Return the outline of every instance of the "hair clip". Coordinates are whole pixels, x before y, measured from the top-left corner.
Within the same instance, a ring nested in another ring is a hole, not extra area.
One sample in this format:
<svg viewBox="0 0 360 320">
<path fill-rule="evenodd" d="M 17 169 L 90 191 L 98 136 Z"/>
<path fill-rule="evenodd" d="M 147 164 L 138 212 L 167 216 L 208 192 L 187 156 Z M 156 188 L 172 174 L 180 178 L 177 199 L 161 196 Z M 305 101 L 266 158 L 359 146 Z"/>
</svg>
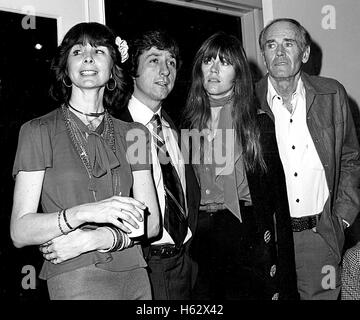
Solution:
<svg viewBox="0 0 360 320">
<path fill-rule="evenodd" d="M 129 57 L 128 50 L 129 48 L 126 41 L 121 39 L 118 35 L 115 40 L 115 42 L 118 47 L 118 49 L 121 55 L 121 63 L 124 63 Z"/>
</svg>

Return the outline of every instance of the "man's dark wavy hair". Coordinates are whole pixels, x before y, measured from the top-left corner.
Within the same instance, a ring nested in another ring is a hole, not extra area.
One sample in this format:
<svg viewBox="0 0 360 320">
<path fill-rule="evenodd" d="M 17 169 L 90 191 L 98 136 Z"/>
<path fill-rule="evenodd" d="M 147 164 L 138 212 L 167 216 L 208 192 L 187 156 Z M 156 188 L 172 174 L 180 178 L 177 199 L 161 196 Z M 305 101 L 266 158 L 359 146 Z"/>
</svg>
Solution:
<svg viewBox="0 0 360 320">
<path fill-rule="evenodd" d="M 114 90 L 110 91 L 105 87 L 103 100 L 104 108 L 111 112 L 118 109 L 128 101 L 133 90 L 133 82 L 129 74 L 120 66 L 121 60 L 121 55 L 115 42 L 116 37 L 112 30 L 106 26 L 96 22 L 84 23 L 73 26 L 66 34 L 61 44 L 57 49 L 55 56 L 52 61 L 51 68 L 52 81 L 50 89 L 50 96 L 57 102 L 63 104 L 67 104 L 70 98 L 72 88 L 65 85 L 65 83 L 69 84 L 70 80 L 67 73 L 67 63 L 69 52 L 74 45 L 81 44 L 89 44 L 94 47 L 100 46 L 104 46 L 108 48 L 113 62 L 111 73 L 117 84 Z"/>
<path fill-rule="evenodd" d="M 145 51 L 150 50 L 153 46 L 159 50 L 164 50 L 169 51 L 171 55 L 175 58 L 176 62 L 177 70 L 179 70 L 181 63 L 180 52 L 179 47 L 177 43 L 169 34 L 162 30 L 150 30 L 143 33 L 133 40 L 130 45 L 130 64 L 131 62 L 130 72 L 132 77 L 138 77 L 137 73 L 139 62 L 139 58 Z"/>
</svg>

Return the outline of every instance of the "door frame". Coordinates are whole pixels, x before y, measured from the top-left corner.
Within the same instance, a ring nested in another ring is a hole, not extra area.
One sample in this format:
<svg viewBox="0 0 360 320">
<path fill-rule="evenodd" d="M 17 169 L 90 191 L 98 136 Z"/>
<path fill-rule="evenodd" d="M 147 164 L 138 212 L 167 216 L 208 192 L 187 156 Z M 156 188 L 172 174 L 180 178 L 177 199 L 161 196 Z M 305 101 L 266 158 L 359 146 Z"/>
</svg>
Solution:
<svg viewBox="0 0 360 320">
<path fill-rule="evenodd" d="M 191 8 L 204 10 L 224 14 L 240 17 L 241 19 L 242 33 L 242 43 L 248 59 L 250 63 L 254 63 L 260 70 L 264 74 L 266 71 L 263 61 L 260 48 L 258 44 L 258 37 L 264 25 L 263 19 L 262 0 L 150 0 L 148 1 L 159 2 Z"/>
</svg>

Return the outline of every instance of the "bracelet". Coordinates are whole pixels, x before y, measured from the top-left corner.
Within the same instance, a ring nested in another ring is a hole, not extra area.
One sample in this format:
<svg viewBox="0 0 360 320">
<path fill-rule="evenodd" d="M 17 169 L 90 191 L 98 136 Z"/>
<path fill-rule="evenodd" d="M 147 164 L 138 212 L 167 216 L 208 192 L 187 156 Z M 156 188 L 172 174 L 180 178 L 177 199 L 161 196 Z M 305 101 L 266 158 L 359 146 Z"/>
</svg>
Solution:
<svg viewBox="0 0 360 320">
<path fill-rule="evenodd" d="M 60 230 L 63 235 L 67 235 L 68 233 L 69 232 L 65 232 L 62 227 L 61 225 L 61 221 L 60 220 L 62 211 L 59 211 L 57 216 L 58 226 Z"/>
<path fill-rule="evenodd" d="M 124 240 L 122 232 L 117 228 L 113 228 L 113 230 L 117 235 L 117 242 L 113 250 L 114 251 L 122 251 L 120 250 L 124 249 Z"/>
<path fill-rule="evenodd" d="M 127 233 L 123 233 L 124 243 L 125 241 L 124 248 L 124 249 L 127 248 L 132 247 L 134 245 L 134 241 L 129 237 Z"/>
<path fill-rule="evenodd" d="M 104 253 L 109 252 L 115 248 L 113 247 L 115 247 L 118 240 L 117 238 L 118 238 L 115 232 L 112 228 L 105 226 L 104 228 L 108 229 L 111 233 L 113 237 L 113 242 L 111 246 L 107 249 L 102 249 L 96 250 L 99 252 Z"/>
<path fill-rule="evenodd" d="M 112 233 L 113 237 L 113 242 L 111 246 L 107 249 L 98 249 L 97 251 L 102 253 L 120 251 L 124 249 L 128 248 L 134 245 L 134 243 L 132 239 L 125 233 L 119 229 L 106 226 L 103 227 L 107 229 Z"/>
<path fill-rule="evenodd" d="M 73 230 L 74 229 L 68 222 L 66 215 L 66 210 L 68 209 L 64 209 L 63 211 L 62 209 L 63 218 L 67 226 L 70 230 Z"/>
<path fill-rule="evenodd" d="M 115 231 L 118 237 L 118 240 L 113 250 L 111 251 L 120 251 L 127 248 L 131 247 L 134 244 L 132 239 L 124 232 L 121 230 L 117 228 L 112 228 L 113 231 Z"/>
</svg>

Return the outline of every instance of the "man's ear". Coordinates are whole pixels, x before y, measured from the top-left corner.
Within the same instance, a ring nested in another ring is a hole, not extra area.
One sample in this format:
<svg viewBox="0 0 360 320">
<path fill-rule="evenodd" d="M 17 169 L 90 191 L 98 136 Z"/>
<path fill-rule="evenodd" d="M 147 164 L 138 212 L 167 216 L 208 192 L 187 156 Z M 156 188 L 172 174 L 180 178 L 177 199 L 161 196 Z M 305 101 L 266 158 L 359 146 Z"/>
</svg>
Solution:
<svg viewBox="0 0 360 320">
<path fill-rule="evenodd" d="M 264 53 L 264 51 L 262 51 L 261 54 L 263 63 L 267 71 L 267 65 Z"/>
<path fill-rule="evenodd" d="M 302 55 L 302 63 L 304 64 L 309 60 L 310 52 L 310 46 L 307 46 L 304 51 Z"/>
</svg>

